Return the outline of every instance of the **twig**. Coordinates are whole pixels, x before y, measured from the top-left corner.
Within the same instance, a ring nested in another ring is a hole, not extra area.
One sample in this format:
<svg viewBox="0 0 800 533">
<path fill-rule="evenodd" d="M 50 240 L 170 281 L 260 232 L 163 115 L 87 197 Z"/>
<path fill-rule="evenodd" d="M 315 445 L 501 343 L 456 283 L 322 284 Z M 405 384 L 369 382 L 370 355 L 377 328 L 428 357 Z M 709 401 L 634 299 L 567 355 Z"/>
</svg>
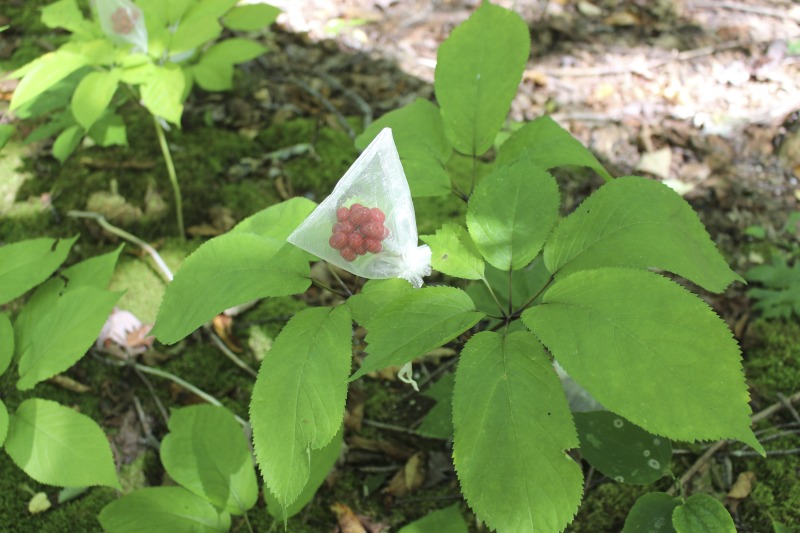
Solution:
<svg viewBox="0 0 800 533">
<path fill-rule="evenodd" d="M 792 14 L 789 9 L 777 10 L 761 7 L 753 6 L 735 2 L 704 1 L 700 0 L 696 0 L 690 4 L 690 7 L 695 8 L 724 9 L 763 16 L 781 19 L 789 19 L 800 23 L 800 16 Z"/>
<path fill-rule="evenodd" d="M 161 415 L 165 425 L 168 424 L 169 416 L 166 409 L 161 401 L 158 397 L 149 379 L 147 379 L 145 375 L 136 368 L 134 366 L 134 371 L 140 379 L 145 385 L 148 389 L 153 398 L 158 410 Z"/>
<path fill-rule="evenodd" d="M 156 450 L 160 450 L 160 443 L 157 438 L 153 435 L 140 401 L 137 396 L 133 396 L 135 409 L 140 422 L 140 424 L 144 433 L 144 443 L 152 447 Z"/>
<path fill-rule="evenodd" d="M 206 325 L 206 328 L 213 342 L 225 356 L 229 358 L 234 364 L 249 374 L 254 378 L 257 378 L 258 373 L 244 361 L 235 354 L 219 337 L 211 328 Z"/>
<path fill-rule="evenodd" d="M 345 118 L 333 104 L 323 95 L 315 89 L 301 80 L 295 78 L 291 78 L 290 81 L 314 97 L 330 112 L 336 117 L 337 121 L 343 128 L 347 134 L 351 139 L 355 139 L 356 135 L 354 131 Z"/>
<path fill-rule="evenodd" d="M 168 174 L 173 190 L 175 197 L 175 202 L 178 228 L 180 239 L 185 240 L 186 236 L 184 226 L 182 204 L 182 196 L 180 187 L 172 158 L 170 149 L 163 130 L 162 124 L 157 116 L 153 115 L 154 124 L 162 153 L 167 169 Z"/>
<path fill-rule="evenodd" d="M 776 450 L 772 450 L 766 451 L 766 456 L 780 456 L 785 455 L 800 454 L 800 448 L 790 448 L 792 449 Z M 760 456 L 757 452 L 750 450 L 736 450 L 731 452 L 730 451 L 730 455 L 735 457 Z"/>
<path fill-rule="evenodd" d="M 708 448 L 682 476 L 679 481 L 679 486 L 685 485 L 702 467 L 706 463 L 707 463 L 714 454 L 725 446 L 730 441 L 724 440 L 720 440 Z M 751 422 L 754 424 L 770 416 L 786 406 L 782 401 L 776 403 L 757 413 L 751 416 Z M 800 401 L 800 392 L 798 392 L 785 399 L 789 403 Z M 732 455 L 742 456 L 747 450 L 739 452 L 732 452 Z M 675 486 L 668 491 L 671 496 L 675 491 Z M 766 451 L 768 456 L 770 451 Z"/>
<path fill-rule="evenodd" d="M 416 431 L 400 426 L 389 424 L 384 423 L 364 418 L 362 422 L 367 425 L 381 429 L 384 429 L 392 431 L 405 433 L 413 435 L 417 435 Z"/>
<path fill-rule="evenodd" d="M 128 232 L 111 224 L 101 215 L 97 213 L 82 211 L 72 210 L 67 212 L 67 216 L 78 218 L 91 218 L 97 221 L 97 223 L 107 231 L 115 235 L 139 246 L 148 253 L 159 268 L 167 282 L 172 281 L 173 275 L 169 268 L 155 249 L 149 244 Z"/>
<path fill-rule="evenodd" d="M 796 421 L 800 422 L 800 416 L 786 396 L 780 393 L 777 394 L 780 401 L 792 415 Z"/>
</svg>

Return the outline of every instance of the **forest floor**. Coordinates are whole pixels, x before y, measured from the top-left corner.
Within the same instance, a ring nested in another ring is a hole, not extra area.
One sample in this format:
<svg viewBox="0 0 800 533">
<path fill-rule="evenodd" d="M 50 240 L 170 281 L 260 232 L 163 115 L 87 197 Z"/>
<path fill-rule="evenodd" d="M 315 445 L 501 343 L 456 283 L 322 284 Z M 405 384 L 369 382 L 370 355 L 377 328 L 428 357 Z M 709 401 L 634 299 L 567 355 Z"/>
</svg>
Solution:
<svg viewBox="0 0 800 533">
<path fill-rule="evenodd" d="M 47 143 L 23 145 L 16 139 L 0 152 L 0 244 L 38 236 L 82 235 L 75 260 L 112 248 L 116 240 L 93 224 L 66 217 L 70 209 L 92 210 L 154 244 L 173 268 L 204 239 L 222 233 L 250 214 L 298 193 L 321 201 L 357 155 L 351 139 L 376 117 L 419 98 L 432 98 L 437 46 L 478 6 L 477 0 L 282 0 L 274 3 L 285 10 L 273 32 L 261 36 L 271 52 L 242 67 L 232 93 L 190 95 L 182 129 L 169 134 L 184 192 L 189 241 L 176 240 L 171 196 L 150 121 L 138 109 L 127 109 L 129 147 L 106 150 L 85 146 L 62 166 L 51 157 Z M 520 13 L 531 27 L 532 55 L 509 120 L 526 121 L 547 113 L 586 144 L 614 175 L 642 174 L 667 183 L 690 201 L 733 268 L 742 275 L 758 265 L 775 265 L 775 273 L 795 280 L 788 290 L 800 293 L 800 276 L 780 264 L 800 262 L 800 3 L 788 1 L 640 1 L 504 0 L 496 2 Z M 414 431 L 435 400 L 412 392 L 388 373 L 353 383 L 348 401 L 347 452 L 309 507 L 289 523 L 289 531 L 334 531 L 339 525 L 330 505 L 341 502 L 363 517 L 366 531 L 396 528 L 434 509 L 458 503 L 474 530 L 481 530 L 460 497 L 447 442 L 423 438 Z M 770 454 L 766 461 L 730 444 L 704 455 L 711 445 L 675 444 L 672 472 L 685 478 L 687 493 L 702 491 L 719 497 L 730 509 L 740 531 L 772 531 L 772 521 L 800 525 L 800 415 L 788 405 L 772 411 L 755 426 Z M 46 382 L 36 393 L 81 409 L 108 429 L 126 487 L 164 484 L 164 472 L 145 436 L 161 437 L 167 429 L 154 398 L 171 407 L 198 401 L 189 392 L 165 382 L 152 382 L 155 397 L 134 372 L 106 366 L 97 352 L 65 373 L 88 391 Z M 729 324 L 741 347 L 755 414 L 800 392 L 800 327 L 796 317 L 779 318 L 787 303 L 778 296 L 757 307 L 748 287 L 737 283 L 722 295 L 701 294 Z M 98 530 L 95 514 L 116 495 L 109 489 L 93 489 L 68 503 L 55 503 L 59 491 L 28 480 L 3 453 L 0 458 L 0 524 L 14 524 L 14 531 Z M 146 363 L 161 366 L 220 398 L 233 412 L 246 417 L 252 378 L 221 355 L 204 331 L 173 347 L 157 347 L 146 355 Z M 645 491 L 670 489 L 672 480 L 664 478 L 650 488 L 617 484 L 588 468 L 585 501 L 570 531 L 619 531 L 634 500 Z M 0 71 L 13 69 L 60 43 L 61 36 L 37 22 L 34 2 L 7 0 L 8 12 L 0 12 L 0 25 L 11 24 L 0 40 Z M 306 299 L 284 298 L 262 303 L 234 318 L 232 328 L 252 366 L 288 317 L 321 295 L 310 292 Z M 113 284 L 128 291 L 119 305 L 152 323 L 164 286 L 144 256 L 128 246 Z M 464 213 L 459 201 L 424 199 L 414 201 L 421 233 L 431 233 L 443 221 Z M 602 182 L 586 173 L 558 173 L 566 214 Z M 422 382 L 452 369 L 453 357 L 421 365 Z M 53 509 L 33 516 L 27 502 L 41 490 L 54 500 Z M 0 122 L 12 120 L 5 110 L 14 83 L 0 79 Z M 272 522 L 261 504 L 248 515 L 258 531 L 268 530 Z M 410 468 L 422 481 L 411 487 L 392 479 Z M 10 407 L 20 400 L 3 396 Z"/>
</svg>

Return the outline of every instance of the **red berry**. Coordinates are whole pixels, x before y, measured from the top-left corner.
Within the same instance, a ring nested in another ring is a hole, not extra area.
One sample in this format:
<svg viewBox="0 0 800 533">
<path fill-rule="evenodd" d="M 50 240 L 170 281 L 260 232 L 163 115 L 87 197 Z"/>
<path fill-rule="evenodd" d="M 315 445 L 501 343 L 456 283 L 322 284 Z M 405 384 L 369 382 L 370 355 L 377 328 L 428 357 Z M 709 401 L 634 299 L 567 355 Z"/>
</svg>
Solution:
<svg viewBox="0 0 800 533">
<path fill-rule="evenodd" d="M 350 208 L 351 212 L 359 208 L 365 207 L 361 204 L 359 203 L 355 203 L 350 206 Z"/>
<path fill-rule="evenodd" d="M 329 240 L 330 246 L 335 249 L 340 250 L 346 247 L 348 243 L 348 234 L 340 232 L 337 232 L 332 235 Z"/>
<path fill-rule="evenodd" d="M 370 210 L 362 206 L 351 208 L 350 213 L 348 220 L 350 222 L 357 226 L 359 226 L 364 223 L 368 221 L 370 217 Z"/>
<path fill-rule="evenodd" d="M 384 228 L 382 224 L 371 221 L 361 226 L 361 232 L 365 237 L 379 239 L 379 240 L 383 238 Z"/>
<path fill-rule="evenodd" d="M 358 247 L 354 249 L 354 252 L 358 255 L 364 255 L 367 253 L 367 249 L 366 240 L 364 240 Z"/>
<path fill-rule="evenodd" d="M 346 207 L 342 207 L 338 209 L 337 213 L 337 217 L 338 221 L 343 222 L 347 220 L 349 216 L 350 210 Z"/>
<path fill-rule="evenodd" d="M 364 240 L 362 235 L 356 232 L 353 232 L 348 237 L 348 246 L 354 250 L 358 248 L 362 245 Z"/>
<path fill-rule="evenodd" d="M 375 222 L 379 223 L 383 223 L 385 220 L 385 216 L 384 214 L 379 208 L 375 207 L 370 210 L 371 219 Z"/>
<path fill-rule="evenodd" d="M 338 222 L 333 225 L 332 233 L 342 233 L 349 234 L 354 231 L 355 227 L 352 223 L 348 222 Z"/>
<path fill-rule="evenodd" d="M 382 245 L 379 239 L 371 238 L 365 239 L 366 250 L 372 253 L 380 253 L 382 250 Z"/>
<path fill-rule="evenodd" d="M 350 248 L 345 248 L 339 251 L 342 258 L 349 262 L 355 260 L 357 256 L 355 252 Z"/>
</svg>

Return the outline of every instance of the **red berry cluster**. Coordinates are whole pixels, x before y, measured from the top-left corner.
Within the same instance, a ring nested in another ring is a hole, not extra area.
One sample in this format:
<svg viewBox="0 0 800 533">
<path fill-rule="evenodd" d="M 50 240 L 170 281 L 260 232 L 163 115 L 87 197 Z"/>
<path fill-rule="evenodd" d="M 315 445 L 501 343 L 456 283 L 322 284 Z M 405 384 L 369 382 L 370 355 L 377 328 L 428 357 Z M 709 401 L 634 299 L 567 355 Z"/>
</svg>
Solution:
<svg viewBox="0 0 800 533">
<path fill-rule="evenodd" d="M 110 19 L 112 23 L 114 32 L 121 35 L 125 35 L 129 34 L 133 31 L 135 24 L 138 20 L 140 15 L 138 11 L 134 10 L 129 11 L 122 7 L 120 7 L 111 15 Z"/>
<path fill-rule="evenodd" d="M 378 253 L 382 251 L 382 242 L 389 234 L 389 230 L 384 226 L 385 214 L 377 207 L 371 209 L 355 202 L 350 208 L 344 207 L 339 208 L 337 212 L 337 221 L 333 226 L 329 243 L 331 247 L 339 251 L 342 258 L 349 262 L 366 253 Z"/>
</svg>

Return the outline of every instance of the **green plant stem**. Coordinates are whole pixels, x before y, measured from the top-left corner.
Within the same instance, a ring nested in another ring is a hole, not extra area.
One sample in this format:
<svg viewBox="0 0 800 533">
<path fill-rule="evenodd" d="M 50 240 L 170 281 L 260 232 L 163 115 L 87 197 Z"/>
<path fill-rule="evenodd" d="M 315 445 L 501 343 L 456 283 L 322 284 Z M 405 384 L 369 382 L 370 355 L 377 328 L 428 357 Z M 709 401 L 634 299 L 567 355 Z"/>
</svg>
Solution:
<svg viewBox="0 0 800 533">
<path fill-rule="evenodd" d="M 170 269 L 163 260 L 156 250 L 149 244 L 130 233 L 109 223 L 102 215 L 92 212 L 71 210 L 67 212 L 67 216 L 78 218 L 91 218 L 97 221 L 98 224 L 108 232 L 139 246 L 149 254 L 161 271 L 166 281 L 172 281 L 173 275 Z"/>
<path fill-rule="evenodd" d="M 244 361 L 235 354 L 222 340 L 212 329 L 207 326 L 206 327 L 212 340 L 219 350 L 237 366 L 242 369 L 254 378 L 257 378 L 257 372 Z"/>
<path fill-rule="evenodd" d="M 513 292 L 513 271 L 510 267 L 508 274 L 508 315 L 509 317 L 513 315 L 513 304 L 512 300 Z"/>
<path fill-rule="evenodd" d="M 551 274 L 546 283 L 530 298 L 521 306 L 510 315 L 516 317 L 518 316 L 534 301 L 547 289 L 554 280 L 554 275 Z"/>
<path fill-rule="evenodd" d="M 225 407 L 219 400 L 190 383 L 175 375 L 169 372 L 137 363 L 131 363 L 139 371 L 164 378 L 170 380 L 200 397 L 210 404 L 221 407 Z M 238 422 L 244 427 L 249 427 L 249 423 L 234 413 L 233 415 Z"/>
<path fill-rule="evenodd" d="M 182 196 L 170 150 L 162 127 L 157 118 L 153 116 L 154 125 L 158 136 L 160 146 L 166 165 L 168 173 L 172 186 L 175 197 L 175 202 L 178 228 L 181 239 L 185 239 L 185 233 L 182 208 Z"/>
<path fill-rule="evenodd" d="M 506 314 L 501 303 L 494 292 L 492 288 L 488 282 L 485 278 L 481 278 L 488 290 L 491 296 L 495 302 L 504 320 L 506 318 Z"/>
</svg>

